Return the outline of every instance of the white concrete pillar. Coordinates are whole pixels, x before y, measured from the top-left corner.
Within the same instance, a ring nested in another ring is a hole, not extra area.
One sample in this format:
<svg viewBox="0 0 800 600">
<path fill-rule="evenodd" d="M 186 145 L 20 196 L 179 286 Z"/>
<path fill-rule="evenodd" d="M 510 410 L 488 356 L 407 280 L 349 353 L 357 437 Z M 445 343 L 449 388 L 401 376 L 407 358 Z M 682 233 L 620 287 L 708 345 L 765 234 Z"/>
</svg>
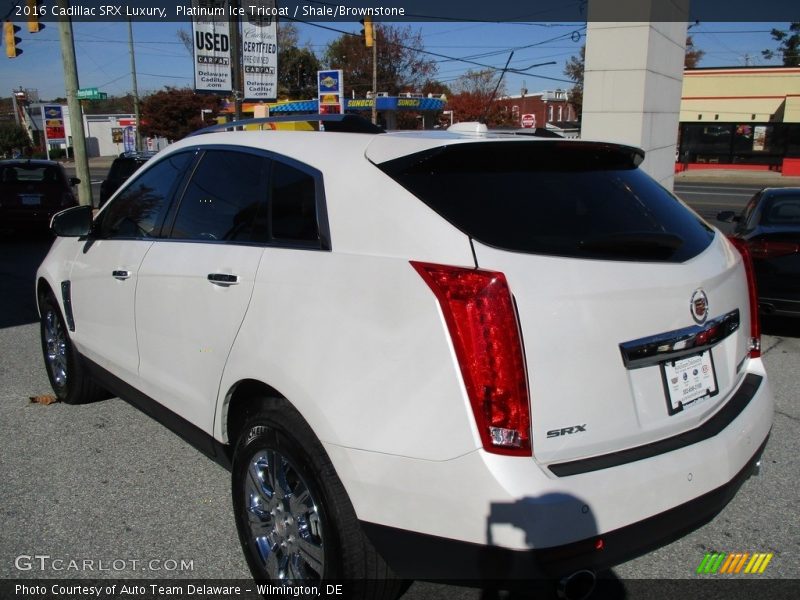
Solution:
<svg viewBox="0 0 800 600">
<path fill-rule="evenodd" d="M 589 0 L 581 138 L 619 142 L 643 148 L 646 152 L 646 158 L 641 168 L 667 188 L 672 190 L 681 96 L 688 9 L 688 0 L 678 0 L 670 4 L 675 13 L 670 21 L 646 22 L 614 22 L 592 21 L 593 10 L 605 15 L 604 7 L 610 1 L 618 9 L 621 0 Z M 665 3 L 661 0 L 628 0 L 637 3 L 637 16 L 642 14 L 642 1 L 658 8 L 659 19 L 663 19 Z"/>
</svg>

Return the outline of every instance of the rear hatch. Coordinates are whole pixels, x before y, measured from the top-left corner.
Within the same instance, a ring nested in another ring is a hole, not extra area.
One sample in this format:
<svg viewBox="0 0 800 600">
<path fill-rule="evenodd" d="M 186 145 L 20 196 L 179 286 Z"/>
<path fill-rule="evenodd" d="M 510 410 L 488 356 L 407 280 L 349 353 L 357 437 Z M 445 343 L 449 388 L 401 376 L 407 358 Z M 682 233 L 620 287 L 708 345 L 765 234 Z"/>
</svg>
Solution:
<svg viewBox="0 0 800 600">
<path fill-rule="evenodd" d="M 598 143 L 538 140 L 534 141 L 484 141 L 442 146 L 385 162 L 378 166 L 472 239 L 477 267 L 504 272 L 518 310 L 528 373 L 534 457 L 545 464 L 599 455 L 645 444 L 695 428 L 720 408 L 741 379 L 749 341 L 748 287 L 742 261 L 729 244 L 681 202 L 637 168 L 643 154 L 634 148 Z"/>
</svg>

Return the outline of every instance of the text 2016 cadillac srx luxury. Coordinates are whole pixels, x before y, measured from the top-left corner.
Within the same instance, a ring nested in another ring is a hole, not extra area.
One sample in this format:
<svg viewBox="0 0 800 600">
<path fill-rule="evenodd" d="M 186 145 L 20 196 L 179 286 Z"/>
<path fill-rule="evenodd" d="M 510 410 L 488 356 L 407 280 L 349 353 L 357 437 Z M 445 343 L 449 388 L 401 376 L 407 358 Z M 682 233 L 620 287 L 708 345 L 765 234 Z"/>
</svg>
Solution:
<svg viewBox="0 0 800 600">
<path fill-rule="evenodd" d="M 641 150 L 614 144 L 498 134 L 473 124 L 438 132 L 386 133 L 352 117 L 319 116 L 327 131 L 207 131 L 174 144 L 152 159 L 92 218 L 89 207 L 70 208 L 52 219 L 58 238 L 38 272 L 37 291 L 44 358 L 55 393 L 66 403 L 86 402 L 107 390 L 137 404 L 231 469 L 233 511 L 244 551 L 254 578 L 281 580 L 358 579 L 390 582 L 362 588 L 364 595 L 396 596 L 412 578 L 453 578 L 500 582 L 521 578 L 591 582 L 591 573 L 669 542 L 714 517 L 754 469 L 772 426 L 773 400 L 762 361 L 752 268 L 746 248 L 738 248 L 640 170 Z"/>
</svg>

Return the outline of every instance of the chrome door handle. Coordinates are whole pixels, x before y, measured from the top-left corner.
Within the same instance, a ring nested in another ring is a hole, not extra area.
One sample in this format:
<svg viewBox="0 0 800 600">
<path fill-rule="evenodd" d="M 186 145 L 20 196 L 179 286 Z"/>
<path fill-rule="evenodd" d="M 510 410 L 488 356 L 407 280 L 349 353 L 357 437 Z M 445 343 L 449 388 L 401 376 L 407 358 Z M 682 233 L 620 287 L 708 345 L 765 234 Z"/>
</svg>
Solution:
<svg viewBox="0 0 800 600">
<path fill-rule="evenodd" d="M 131 275 L 130 271 L 126 270 L 116 270 L 112 271 L 112 276 L 117 279 L 119 280 L 123 280 L 128 279 Z"/>
<path fill-rule="evenodd" d="M 239 283 L 239 279 L 238 275 L 221 273 L 210 273 L 207 277 L 208 281 L 214 284 L 223 285 L 227 286 L 230 285 L 234 285 Z"/>
</svg>

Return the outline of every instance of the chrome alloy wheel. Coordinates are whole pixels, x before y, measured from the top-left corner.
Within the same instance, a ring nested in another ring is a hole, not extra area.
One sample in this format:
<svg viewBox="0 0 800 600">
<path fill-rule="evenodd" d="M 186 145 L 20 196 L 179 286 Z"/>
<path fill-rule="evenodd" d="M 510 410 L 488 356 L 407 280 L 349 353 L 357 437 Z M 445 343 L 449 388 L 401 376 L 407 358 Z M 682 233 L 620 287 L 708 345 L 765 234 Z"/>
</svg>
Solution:
<svg viewBox="0 0 800 600">
<path fill-rule="evenodd" d="M 277 450 L 259 450 L 250 461 L 244 487 L 245 501 L 250 538 L 269 577 L 276 580 L 318 580 L 323 577 L 325 561 L 322 531 L 322 520 L 318 504 L 305 482 L 291 462 Z"/>
<path fill-rule="evenodd" d="M 67 382 L 68 371 L 67 338 L 59 317 L 53 309 L 49 309 L 45 314 L 44 322 L 45 354 L 47 366 L 52 376 L 54 383 L 59 387 L 64 387 Z"/>
</svg>

